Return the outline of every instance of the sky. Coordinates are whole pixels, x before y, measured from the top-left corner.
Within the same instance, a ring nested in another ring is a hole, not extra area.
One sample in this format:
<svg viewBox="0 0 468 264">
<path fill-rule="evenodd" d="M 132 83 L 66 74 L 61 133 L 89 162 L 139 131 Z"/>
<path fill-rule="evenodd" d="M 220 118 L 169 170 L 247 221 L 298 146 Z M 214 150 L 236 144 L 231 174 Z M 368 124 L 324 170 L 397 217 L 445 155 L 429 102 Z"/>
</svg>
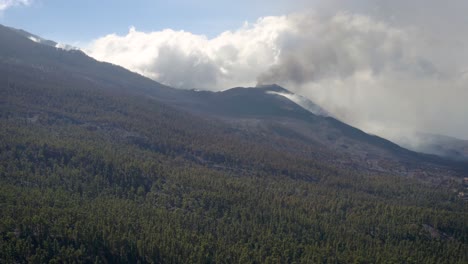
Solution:
<svg viewBox="0 0 468 264">
<path fill-rule="evenodd" d="M 435 0 L 363 0 L 215 1 L 132 1 L 116 0 L 112 1 L 0 0 L 0 23 L 23 29 L 48 39 L 77 46 L 94 58 L 120 65 L 160 82 L 182 89 L 224 90 L 236 86 L 253 86 L 257 84 L 276 83 L 315 102 L 339 119 L 364 130 L 397 141 L 421 132 L 443 134 L 468 140 L 468 33 L 468 0 L 439 1 Z"/>
<path fill-rule="evenodd" d="M 101 36 L 112 33 L 123 34 L 132 26 L 146 32 L 155 31 L 170 28 L 176 30 L 183 30 L 198 34 L 202 34 L 212 37 L 230 28 L 237 28 L 247 21 L 255 21 L 259 16 L 274 15 L 280 15 L 284 12 L 291 12 L 303 5 L 300 0 L 281 0 L 277 1 L 259 0 L 220 1 L 212 0 L 165 0 L 161 1 L 147 0 L 101 0 L 97 1 L 93 0 L 70 1 L 56 0 L 0 0 L 0 23 L 6 25 L 23 29 L 49 39 L 70 44 L 76 43 L 83 44 Z"/>
</svg>

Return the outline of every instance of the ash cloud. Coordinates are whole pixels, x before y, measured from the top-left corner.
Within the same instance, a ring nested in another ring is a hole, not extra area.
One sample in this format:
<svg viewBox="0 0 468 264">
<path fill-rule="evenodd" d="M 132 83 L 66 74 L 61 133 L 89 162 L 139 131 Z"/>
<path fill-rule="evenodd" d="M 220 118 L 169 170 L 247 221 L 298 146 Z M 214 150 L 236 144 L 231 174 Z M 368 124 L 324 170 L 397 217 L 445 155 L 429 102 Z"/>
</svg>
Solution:
<svg viewBox="0 0 468 264">
<path fill-rule="evenodd" d="M 277 83 L 296 93 L 306 97 L 325 109 L 332 115 L 363 130 L 397 141 L 414 132 L 423 132 L 449 135 L 468 140 L 468 108 L 465 101 L 468 96 L 468 37 L 465 33 L 468 19 L 460 10 L 468 10 L 468 2 L 456 0 L 450 3 L 431 0 L 396 1 L 371 0 L 335 1 L 319 1 L 310 11 L 286 15 L 260 18 L 254 23 L 247 23 L 237 30 L 225 32 L 214 38 L 182 31 L 165 30 L 154 32 L 140 32 L 133 28 L 124 37 L 113 34 L 97 39 L 85 49 L 88 54 L 98 59 L 121 65 L 161 82 L 178 88 L 189 89 L 221 90 L 236 86 L 253 86 L 257 84 Z"/>
</svg>

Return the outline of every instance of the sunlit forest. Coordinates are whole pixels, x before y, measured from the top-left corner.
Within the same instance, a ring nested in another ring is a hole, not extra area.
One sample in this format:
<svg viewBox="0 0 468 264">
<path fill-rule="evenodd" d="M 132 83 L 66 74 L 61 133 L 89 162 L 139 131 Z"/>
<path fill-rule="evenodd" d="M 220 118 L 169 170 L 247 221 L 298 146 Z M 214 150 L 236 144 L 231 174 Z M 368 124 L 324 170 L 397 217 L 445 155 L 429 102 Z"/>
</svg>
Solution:
<svg viewBox="0 0 468 264">
<path fill-rule="evenodd" d="M 0 26 L 0 190 L 0 263 L 443 263 L 456 264 L 468 263 L 468 204 L 459 194 L 463 188 L 463 167 L 436 157 L 420 155 L 331 119 L 320 118 L 303 110 L 294 112 L 292 103 L 288 102 L 271 110 L 270 104 L 284 101 L 262 99 L 262 105 L 252 102 L 248 108 L 232 110 L 229 114 L 257 114 L 254 120 L 245 115 L 238 119 L 248 125 L 240 127 L 239 122 L 189 111 L 183 107 L 187 100 L 171 104 L 181 93 L 116 66 L 97 62 L 78 51 L 67 51 L 37 44 Z M 329 125 L 312 127 L 304 131 L 324 135 L 327 145 L 273 123 L 263 122 L 266 114 L 283 114 L 292 121 L 299 112 L 303 122 L 322 122 Z M 217 107 L 236 105 L 228 95 Z M 256 123 L 262 123 L 261 129 L 252 129 Z M 321 131 L 333 127 L 333 134 Z"/>
<path fill-rule="evenodd" d="M 453 189 L 459 187 L 454 180 L 437 185 L 411 177 L 349 170 L 297 153 L 282 152 L 257 135 L 233 129 L 222 123 L 197 117 L 135 94 L 87 88 L 86 82 L 64 85 L 65 79 L 39 82 L 25 77 L 14 79 L 1 78 L 0 146 L 0 262 L 5 263 L 257 263 L 468 263 L 467 203 L 458 198 Z"/>
</svg>

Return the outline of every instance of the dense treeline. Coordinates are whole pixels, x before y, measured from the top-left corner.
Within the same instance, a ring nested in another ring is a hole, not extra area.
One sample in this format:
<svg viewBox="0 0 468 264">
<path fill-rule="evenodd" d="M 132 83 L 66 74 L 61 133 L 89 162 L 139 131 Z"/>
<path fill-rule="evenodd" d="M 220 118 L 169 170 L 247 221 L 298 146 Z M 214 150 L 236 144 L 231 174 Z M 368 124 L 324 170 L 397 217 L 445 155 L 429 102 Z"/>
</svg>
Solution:
<svg viewBox="0 0 468 264">
<path fill-rule="evenodd" d="M 163 152 L 144 147 L 131 141 L 108 137 L 108 132 L 89 130 L 81 125 L 48 124 L 47 120 L 33 124 L 15 119 L 2 121 L 0 149 L 0 208 L 1 262 L 99 262 L 179 262 L 276 263 L 281 262 L 362 263 L 465 263 L 468 259 L 466 212 L 466 205 L 446 188 L 439 188 L 413 180 L 395 176 L 344 173 L 339 170 L 311 163 L 310 176 L 301 178 L 293 177 L 307 171 L 300 162 L 289 164 L 289 170 L 272 173 L 272 163 L 281 163 L 281 156 L 271 155 L 262 158 L 261 166 L 253 167 L 249 170 L 217 168 L 187 157 L 185 151 L 174 149 Z M 224 166 L 234 166 L 234 163 L 217 161 Z M 244 168 L 241 158 L 238 167 Z"/>
</svg>

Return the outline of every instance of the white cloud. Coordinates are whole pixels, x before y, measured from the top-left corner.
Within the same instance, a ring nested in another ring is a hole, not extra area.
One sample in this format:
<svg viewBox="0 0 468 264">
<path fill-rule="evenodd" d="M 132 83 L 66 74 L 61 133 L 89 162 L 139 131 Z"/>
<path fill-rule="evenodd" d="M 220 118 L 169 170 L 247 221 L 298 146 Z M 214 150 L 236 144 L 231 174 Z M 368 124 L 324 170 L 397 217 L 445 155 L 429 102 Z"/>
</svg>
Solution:
<svg viewBox="0 0 468 264">
<path fill-rule="evenodd" d="M 145 33 L 132 28 L 123 37 L 113 34 L 97 39 L 87 47 L 86 52 L 97 59 L 121 65 L 161 82 L 180 88 L 196 88 L 212 90 L 221 90 L 236 86 L 251 86 L 257 83 L 277 83 L 314 101 L 335 116 L 364 130 L 392 138 L 412 130 L 445 134 L 466 138 L 468 134 L 468 108 L 465 101 L 468 96 L 468 78 L 466 73 L 468 57 L 468 51 L 457 49 L 466 39 L 456 34 L 441 33 L 442 39 L 434 41 L 439 32 L 433 32 L 417 24 L 399 22 L 394 24 L 387 16 L 363 12 L 349 8 L 350 11 L 339 11 L 319 13 L 307 13 L 261 18 L 252 24 L 247 24 L 234 31 L 227 31 L 214 38 L 182 31 L 167 30 Z M 417 21 L 424 21 L 419 17 Z"/>
<path fill-rule="evenodd" d="M 0 0 L 0 11 L 2 11 L 14 6 L 22 6 L 20 5 L 26 6 L 30 5 L 33 1 L 34 0 Z"/>
<path fill-rule="evenodd" d="M 247 23 L 237 31 L 227 31 L 212 39 L 202 35 L 197 35 L 187 32 L 168 29 L 161 31 L 146 33 L 137 31 L 133 26 L 125 36 L 120 36 L 113 34 L 105 36 L 93 42 L 86 50 L 89 55 L 98 59 L 118 64 L 164 83 L 180 88 L 201 88 L 215 90 L 220 90 L 228 87 L 242 85 L 254 85 L 258 74 L 274 63 L 279 53 L 277 43 L 284 34 L 292 30 L 287 17 L 266 17 L 259 19 L 256 23 L 251 25 Z"/>
</svg>

